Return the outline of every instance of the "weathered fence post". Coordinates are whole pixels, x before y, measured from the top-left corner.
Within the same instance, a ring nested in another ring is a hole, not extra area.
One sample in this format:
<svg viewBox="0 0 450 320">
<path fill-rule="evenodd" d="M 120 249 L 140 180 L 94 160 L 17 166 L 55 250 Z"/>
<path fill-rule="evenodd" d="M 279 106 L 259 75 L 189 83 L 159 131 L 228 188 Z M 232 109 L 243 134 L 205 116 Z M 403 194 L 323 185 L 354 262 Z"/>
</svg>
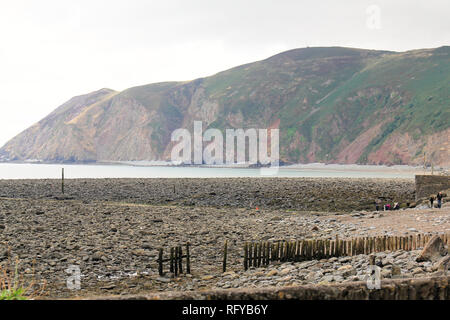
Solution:
<svg viewBox="0 0 450 320">
<path fill-rule="evenodd" d="M 189 274 L 190 274 L 191 271 L 190 266 L 190 249 L 189 251 L 190 244 L 191 243 L 187 242 L 186 247 L 186 273 Z"/>
<path fill-rule="evenodd" d="M 245 242 L 244 247 L 244 270 L 248 270 L 248 244 L 249 243 Z"/>
<path fill-rule="evenodd" d="M 223 272 L 226 272 L 227 262 L 227 250 L 228 244 L 226 239 L 224 244 L 223 259 Z"/>
<path fill-rule="evenodd" d="M 257 243 L 258 248 L 257 253 L 258 256 L 257 261 L 257 267 L 260 267 L 261 266 L 261 262 L 262 256 L 261 257 L 262 249 L 262 242 L 260 241 L 261 242 Z"/>
<path fill-rule="evenodd" d="M 61 186 L 62 190 L 62 194 L 64 194 L 64 168 L 62 168 L 62 182 Z"/>
<path fill-rule="evenodd" d="M 174 273 L 174 249 L 172 246 L 170 249 L 170 272 L 173 273 Z"/>
<path fill-rule="evenodd" d="M 257 266 L 258 256 L 257 258 L 258 250 L 258 243 L 256 242 L 254 243 L 253 252 L 253 266 L 255 267 L 259 267 Z"/>
<path fill-rule="evenodd" d="M 163 249 L 161 248 L 159 249 L 158 260 L 158 267 L 159 275 L 162 276 L 163 276 Z"/>
<path fill-rule="evenodd" d="M 175 247 L 175 256 L 174 261 L 175 259 L 174 275 L 176 276 L 178 275 L 179 259 L 179 252 L 178 247 Z"/>
<path fill-rule="evenodd" d="M 178 248 L 179 254 L 179 273 L 182 274 L 183 272 L 183 263 L 182 265 L 183 257 L 182 246 L 179 246 L 179 250 Z"/>
<path fill-rule="evenodd" d="M 335 247 L 335 257 L 339 257 L 340 255 L 340 242 L 339 237 L 337 234 L 336 237 L 335 242 L 336 240 Z"/>
</svg>

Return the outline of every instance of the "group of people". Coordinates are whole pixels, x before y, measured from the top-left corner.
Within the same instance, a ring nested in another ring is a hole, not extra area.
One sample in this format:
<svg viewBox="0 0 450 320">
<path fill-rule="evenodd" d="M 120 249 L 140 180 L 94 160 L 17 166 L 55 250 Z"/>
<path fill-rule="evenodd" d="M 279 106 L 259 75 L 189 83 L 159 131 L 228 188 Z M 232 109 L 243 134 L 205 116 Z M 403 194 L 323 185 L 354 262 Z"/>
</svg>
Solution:
<svg viewBox="0 0 450 320">
<path fill-rule="evenodd" d="M 381 199 L 377 199 L 376 201 L 375 199 L 375 205 L 376 211 L 380 211 L 381 208 L 385 211 L 392 210 L 399 210 L 400 206 L 398 202 L 396 202 L 392 205 L 388 203 L 383 205 L 382 206 L 382 201 Z M 429 200 L 430 202 L 430 207 L 433 208 L 434 201 L 437 200 L 437 208 L 441 208 L 442 206 L 442 200 L 444 196 L 442 192 L 440 192 L 435 196 L 437 197 L 431 196 Z"/>
<path fill-rule="evenodd" d="M 441 208 L 442 206 L 442 200 L 443 196 L 442 192 L 439 192 L 436 197 L 437 203 L 437 208 Z M 434 200 L 435 200 L 433 196 L 431 196 L 429 200 L 430 202 L 430 207 L 433 208 L 434 208 L 433 206 Z"/>
<path fill-rule="evenodd" d="M 384 211 L 393 210 L 399 210 L 400 208 L 400 206 L 398 202 L 395 202 L 392 206 L 388 203 L 383 205 L 383 209 Z M 376 211 L 379 211 L 381 207 L 381 199 L 377 199 L 375 202 L 375 205 Z"/>
<path fill-rule="evenodd" d="M 400 206 L 398 202 L 395 202 L 393 206 L 392 207 L 389 203 L 382 205 L 382 201 L 381 199 L 377 199 L 376 201 L 375 199 L 375 205 L 376 211 L 380 211 L 381 208 L 385 211 L 392 210 L 399 210 Z M 437 200 L 437 208 L 442 208 L 442 200 L 444 197 L 444 193 L 440 192 L 435 196 L 437 197 L 431 196 L 429 200 L 431 209 L 432 208 L 434 208 L 434 201 Z"/>
</svg>

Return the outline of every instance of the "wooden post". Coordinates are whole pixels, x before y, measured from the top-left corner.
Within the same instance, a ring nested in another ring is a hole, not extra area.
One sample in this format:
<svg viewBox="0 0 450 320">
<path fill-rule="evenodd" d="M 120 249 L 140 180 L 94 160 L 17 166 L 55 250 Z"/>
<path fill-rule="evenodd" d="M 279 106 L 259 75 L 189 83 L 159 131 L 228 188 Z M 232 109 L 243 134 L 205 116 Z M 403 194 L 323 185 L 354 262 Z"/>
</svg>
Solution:
<svg viewBox="0 0 450 320">
<path fill-rule="evenodd" d="M 278 252 L 279 257 L 279 261 L 283 261 L 283 255 L 284 241 L 282 241 L 278 244 L 280 245 L 279 248 L 279 254 Z"/>
<path fill-rule="evenodd" d="M 178 248 L 178 253 L 180 257 L 180 263 L 179 261 L 178 265 L 180 268 L 180 273 L 183 273 L 183 248 L 184 247 L 180 246 Z"/>
<path fill-rule="evenodd" d="M 280 242 L 279 240 L 276 244 L 276 248 L 275 251 L 276 249 L 275 259 L 276 261 L 280 261 Z"/>
<path fill-rule="evenodd" d="M 250 242 L 249 245 L 248 250 L 249 248 L 248 261 L 248 266 L 249 268 L 252 267 L 253 263 L 253 249 L 252 251 L 253 246 L 253 242 Z"/>
<path fill-rule="evenodd" d="M 170 272 L 173 273 L 174 273 L 174 248 L 172 248 L 174 247 L 170 248 Z"/>
<path fill-rule="evenodd" d="M 288 241 L 287 244 L 287 254 L 286 261 L 291 261 L 292 257 L 293 243 L 292 241 Z"/>
<path fill-rule="evenodd" d="M 261 240 L 258 244 L 258 248 L 257 253 L 258 256 L 257 265 L 259 267 L 261 266 L 262 256 L 262 244 Z"/>
<path fill-rule="evenodd" d="M 226 239 L 224 244 L 223 259 L 223 272 L 226 272 L 227 264 L 227 256 L 228 244 Z"/>
<path fill-rule="evenodd" d="M 61 184 L 62 190 L 62 194 L 64 194 L 64 168 L 62 168 L 62 186 Z"/>
<path fill-rule="evenodd" d="M 317 259 L 318 257 L 318 243 L 317 239 L 314 239 L 312 242 L 312 246 L 313 248 L 312 253 L 312 257 L 313 259 Z"/>
<path fill-rule="evenodd" d="M 274 261 L 275 260 L 274 255 L 274 249 L 275 245 L 274 243 L 270 243 L 270 258 L 269 256 L 270 261 Z"/>
<path fill-rule="evenodd" d="M 175 256 L 174 260 L 175 262 L 174 271 L 174 275 L 176 276 L 178 275 L 179 263 L 179 252 L 178 247 L 175 247 Z"/>
<path fill-rule="evenodd" d="M 340 242 L 339 237 L 340 236 L 336 235 L 335 252 L 335 257 L 339 257 L 340 255 Z"/>
<path fill-rule="evenodd" d="M 189 246 L 190 248 L 190 244 L 189 241 L 186 245 L 186 273 L 189 274 L 190 274 L 191 270 L 190 269 L 190 253 Z"/>
<path fill-rule="evenodd" d="M 330 243 L 330 256 L 333 257 L 335 256 L 335 241 L 331 240 Z"/>
<path fill-rule="evenodd" d="M 280 262 L 282 262 L 284 261 L 284 241 L 283 241 L 281 242 L 280 243 L 279 259 Z"/>
<path fill-rule="evenodd" d="M 267 250 L 266 242 L 262 242 L 262 266 L 266 266 L 266 248 Z"/>
<path fill-rule="evenodd" d="M 320 257 L 318 258 L 323 259 L 325 258 L 325 252 L 324 248 L 325 250 L 324 240 L 321 239 L 319 242 L 320 246 L 320 250 L 319 253 Z"/>
<path fill-rule="evenodd" d="M 158 258 L 158 265 L 159 275 L 162 276 L 163 276 L 163 249 L 161 248 L 159 249 Z"/>
<path fill-rule="evenodd" d="M 245 242 L 244 247 L 244 269 L 245 271 L 248 270 L 248 244 L 249 243 Z"/>
<path fill-rule="evenodd" d="M 258 251 L 256 250 L 258 250 L 257 246 L 258 248 L 258 243 L 256 242 L 252 245 L 254 246 L 253 249 L 253 266 L 256 267 L 257 267 L 257 255 Z"/>
<path fill-rule="evenodd" d="M 288 241 L 286 243 L 286 249 L 285 247 L 286 252 L 285 257 L 285 261 L 289 261 L 290 257 L 291 243 L 292 242 Z"/>
</svg>

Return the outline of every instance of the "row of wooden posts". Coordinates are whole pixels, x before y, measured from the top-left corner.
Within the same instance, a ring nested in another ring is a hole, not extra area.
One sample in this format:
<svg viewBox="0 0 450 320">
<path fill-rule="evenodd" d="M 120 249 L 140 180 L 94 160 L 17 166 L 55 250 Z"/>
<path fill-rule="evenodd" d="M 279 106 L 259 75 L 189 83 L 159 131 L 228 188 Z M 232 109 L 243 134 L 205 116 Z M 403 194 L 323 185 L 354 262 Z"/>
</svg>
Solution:
<svg viewBox="0 0 450 320">
<path fill-rule="evenodd" d="M 190 245 L 188 242 L 185 246 L 186 250 L 186 254 L 184 256 L 182 246 L 173 247 L 169 249 L 170 254 L 169 258 L 164 259 L 164 252 L 162 248 L 159 249 L 158 260 L 157 259 L 159 275 L 162 276 L 164 275 L 164 262 L 169 262 L 170 268 L 170 273 L 172 273 L 176 276 L 183 273 L 183 259 L 185 259 L 185 270 L 186 274 L 191 274 L 190 253 Z"/>
<path fill-rule="evenodd" d="M 368 254 L 377 252 L 403 250 L 409 251 L 421 248 L 430 240 L 433 235 L 427 234 L 416 234 L 418 235 L 400 236 L 387 236 L 365 237 L 354 238 L 345 240 L 337 238 L 334 240 L 322 239 L 291 241 L 278 241 L 270 242 L 266 241 L 254 242 L 246 242 L 244 245 L 244 269 L 246 270 L 250 267 L 254 267 L 267 266 L 272 261 L 286 262 L 291 261 L 305 261 L 309 260 L 345 256 L 352 256 L 362 254 Z M 450 234 L 440 234 L 442 240 L 448 245 L 450 242 Z"/>
<path fill-rule="evenodd" d="M 352 256 L 362 254 L 366 255 L 377 252 L 403 250 L 408 251 L 423 248 L 433 235 L 431 234 L 416 234 L 418 235 L 398 236 L 388 236 L 360 237 L 348 239 L 339 239 L 338 235 L 335 240 L 325 239 L 302 240 L 294 241 L 288 240 L 270 241 L 248 242 L 244 242 L 244 268 L 267 266 L 273 261 L 282 262 L 294 262 L 345 256 Z M 164 258 L 164 253 L 163 248 L 159 249 L 158 262 L 160 276 L 164 275 L 164 262 L 170 262 L 170 272 L 176 276 L 183 273 L 183 258 L 186 265 L 185 273 L 190 274 L 191 270 L 190 259 L 190 245 L 188 242 L 185 246 L 187 254 L 183 255 L 182 245 L 170 248 L 170 254 L 169 258 Z M 222 271 L 226 273 L 227 267 L 228 245 L 228 241 L 225 241 L 223 251 L 223 258 Z M 440 234 L 441 238 L 446 245 L 450 245 L 450 234 Z"/>
</svg>

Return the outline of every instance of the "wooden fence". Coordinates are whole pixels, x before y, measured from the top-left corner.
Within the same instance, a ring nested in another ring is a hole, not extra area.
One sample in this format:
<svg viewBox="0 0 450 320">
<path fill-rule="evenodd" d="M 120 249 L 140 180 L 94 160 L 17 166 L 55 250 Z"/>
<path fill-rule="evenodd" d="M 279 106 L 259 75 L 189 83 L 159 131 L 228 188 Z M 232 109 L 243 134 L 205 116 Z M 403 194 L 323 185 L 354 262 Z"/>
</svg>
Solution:
<svg viewBox="0 0 450 320">
<path fill-rule="evenodd" d="M 353 238 L 344 240 L 337 237 L 335 240 L 326 239 L 322 239 L 291 241 L 278 241 L 270 242 L 266 241 L 254 242 L 246 242 L 244 245 L 244 269 L 246 270 L 250 267 L 268 266 L 271 261 L 287 262 L 288 261 L 305 261 L 309 260 L 345 256 L 352 256 L 360 254 L 368 254 L 377 252 L 388 251 L 405 250 L 409 251 L 421 248 L 430 240 L 433 235 L 429 234 L 416 234 L 418 235 L 400 236 L 388 236 L 366 237 Z M 448 246 L 450 242 L 450 234 L 441 234 L 440 237 Z"/>
<path fill-rule="evenodd" d="M 164 262 L 170 262 L 170 272 L 176 276 L 179 274 L 183 273 L 183 259 L 185 259 L 186 267 L 185 271 L 189 275 L 191 271 L 190 258 L 190 245 L 188 242 L 185 246 L 186 250 L 186 254 L 184 256 L 183 253 L 182 246 L 178 246 L 170 248 L 170 254 L 169 258 L 164 259 L 164 253 L 162 248 L 159 249 L 158 260 L 157 258 L 159 274 L 161 276 L 165 275 L 164 274 Z"/>
</svg>

